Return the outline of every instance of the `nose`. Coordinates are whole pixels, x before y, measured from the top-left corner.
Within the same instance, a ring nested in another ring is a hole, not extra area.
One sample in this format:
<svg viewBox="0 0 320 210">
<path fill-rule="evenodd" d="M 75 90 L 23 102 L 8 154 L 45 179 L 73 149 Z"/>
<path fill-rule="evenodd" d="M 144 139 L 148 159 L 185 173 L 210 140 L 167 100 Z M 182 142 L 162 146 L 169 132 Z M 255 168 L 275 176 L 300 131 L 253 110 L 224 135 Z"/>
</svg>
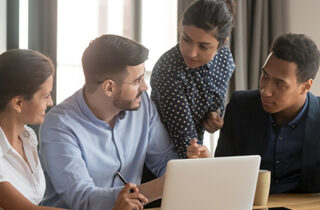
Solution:
<svg viewBox="0 0 320 210">
<path fill-rule="evenodd" d="M 148 86 L 145 80 L 143 80 L 142 85 L 141 83 L 139 90 L 140 88 L 141 93 L 143 91 L 147 91 L 149 87 Z"/>
<path fill-rule="evenodd" d="M 262 85 L 264 86 L 261 85 L 260 90 L 260 94 L 263 96 L 268 97 L 272 96 L 272 91 L 271 84 L 270 86 L 267 82 L 267 84 Z"/>
<path fill-rule="evenodd" d="M 52 96 L 50 95 L 47 105 L 49 107 L 53 106 L 54 104 L 52 98 Z"/>
<path fill-rule="evenodd" d="M 197 47 L 194 45 L 190 45 L 187 50 L 187 55 L 190 59 L 191 58 L 197 57 Z"/>
</svg>

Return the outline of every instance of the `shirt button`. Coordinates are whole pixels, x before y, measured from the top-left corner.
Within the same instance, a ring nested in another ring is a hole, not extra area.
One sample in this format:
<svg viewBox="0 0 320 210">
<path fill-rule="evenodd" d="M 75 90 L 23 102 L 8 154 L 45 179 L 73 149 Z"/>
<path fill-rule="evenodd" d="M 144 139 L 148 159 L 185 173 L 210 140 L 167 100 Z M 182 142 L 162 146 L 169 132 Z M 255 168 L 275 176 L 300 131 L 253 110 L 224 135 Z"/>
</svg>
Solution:
<svg viewBox="0 0 320 210">
<path fill-rule="evenodd" d="M 294 125 L 291 126 L 292 129 L 296 127 L 295 123 Z"/>
<path fill-rule="evenodd" d="M 284 138 L 281 136 L 279 136 L 279 140 L 283 140 Z"/>
<path fill-rule="evenodd" d="M 29 132 L 28 131 L 24 131 L 22 135 L 27 138 L 30 136 Z"/>
<path fill-rule="evenodd" d="M 276 164 L 279 164 L 281 162 L 278 160 L 277 159 Z"/>
</svg>

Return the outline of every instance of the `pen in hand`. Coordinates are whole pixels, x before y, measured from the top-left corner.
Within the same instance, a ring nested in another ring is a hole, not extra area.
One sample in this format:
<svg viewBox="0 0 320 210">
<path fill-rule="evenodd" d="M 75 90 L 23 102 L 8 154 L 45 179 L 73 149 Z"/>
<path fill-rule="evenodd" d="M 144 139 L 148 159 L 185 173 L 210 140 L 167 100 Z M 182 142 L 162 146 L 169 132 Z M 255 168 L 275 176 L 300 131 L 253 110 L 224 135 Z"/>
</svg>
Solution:
<svg viewBox="0 0 320 210">
<path fill-rule="evenodd" d="M 117 171 L 116 174 L 124 185 L 126 185 L 128 183 L 120 173 L 121 172 Z M 130 189 L 130 193 L 133 193 L 135 191 L 132 189 Z M 142 205 L 144 205 L 144 203 L 140 200 L 139 200 Z"/>
<path fill-rule="evenodd" d="M 123 177 L 120 173 L 121 172 L 117 171 L 116 174 L 123 184 L 126 185 L 128 183 Z M 132 193 L 135 191 L 132 189 L 130 189 L 130 192 Z"/>
</svg>

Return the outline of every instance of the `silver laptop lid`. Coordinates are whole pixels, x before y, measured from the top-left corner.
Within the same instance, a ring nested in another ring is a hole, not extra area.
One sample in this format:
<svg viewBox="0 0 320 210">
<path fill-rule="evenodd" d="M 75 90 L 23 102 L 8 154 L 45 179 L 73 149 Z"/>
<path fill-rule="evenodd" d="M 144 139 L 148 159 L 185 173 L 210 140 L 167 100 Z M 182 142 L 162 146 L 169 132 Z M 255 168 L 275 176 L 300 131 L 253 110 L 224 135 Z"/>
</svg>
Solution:
<svg viewBox="0 0 320 210">
<path fill-rule="evenodd" d="M 165 178 L 164 190 L 162 199 L 161 210 L 247 210 L 252 209 L 254 196 L 260 164 L 260 156 L 256 155 L 254 156 L 240 156 L 198 159 L 194 159 L 172 160 L 168 162 Z"/>
</svg>

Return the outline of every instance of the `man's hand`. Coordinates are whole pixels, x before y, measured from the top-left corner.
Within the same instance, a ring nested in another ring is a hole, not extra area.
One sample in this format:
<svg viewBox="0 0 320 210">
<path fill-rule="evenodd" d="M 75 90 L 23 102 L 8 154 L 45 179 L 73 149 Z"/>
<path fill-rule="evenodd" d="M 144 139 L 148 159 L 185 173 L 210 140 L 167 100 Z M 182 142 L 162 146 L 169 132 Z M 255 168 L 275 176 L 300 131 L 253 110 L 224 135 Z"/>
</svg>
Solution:
<svg viewBox="0 0 320 210">
<path fill-rule="evenodd" d="M 139 189 L 138 188 L 135 184 L 129 183 L 124 186 L 124 187 L 120 192 L 117 199 L 115 204 L 113 208 L 113 210 L 133 210 L 131 209 L 138 210 L 142 210 L 143 208 L 143 202 L 144 204 L 148 203 L 148 199 L 143 195 L 139 193 Z"/>
<path fill-rule="evenodd" d="M 187 157 L 190 158 L 206 158 L 211 157 L 211 154 L 207 147 L 202 145 L 197 144 L 197 140 L 196 139 L 192 139 L 190 142 L 190 144 L 187 148 Z"/>
<path fill-rule="evenodd" d="M 222 128 L 224 122 L 222 118 L 220 116 L 218 112 L 210 112 L 208 117 L 205 121 L 204 123 L 204 127 L 209 133 L 213 133 L 221 128 Z"/>
</svg>

